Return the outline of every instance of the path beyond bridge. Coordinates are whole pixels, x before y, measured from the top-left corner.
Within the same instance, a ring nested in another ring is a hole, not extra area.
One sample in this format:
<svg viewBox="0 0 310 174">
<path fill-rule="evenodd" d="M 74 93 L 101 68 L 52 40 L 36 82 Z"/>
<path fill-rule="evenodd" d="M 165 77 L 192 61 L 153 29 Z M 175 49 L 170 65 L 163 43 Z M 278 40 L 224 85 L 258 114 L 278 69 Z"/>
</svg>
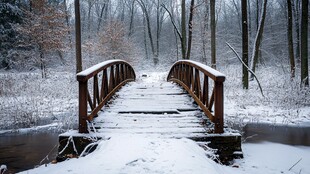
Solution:
<svg viewBox="0 0 310 174">
<path fill-rule="evenodd" d="M 240 134 L 228 128 L 224 128 L 223 109 L 223 84 L 225 77 L 223 74 L 209 67 L 197 62 L 185 60 L 176 62 L 172 67 L 166 78 L 162 73 L 143 74 L 136 77 L 133 67 L 125 61 L 119 60 L 110 60 L 94 66 L 78 74 L 77 79 L 79 83 L 79 133 L 73 131 L 62 134 L 59 139 L 60 144 L 58 158 L 60 160 L 67 157 L 68 154 L 80 155 L 93 150 L 96 146 L 98 140 L 106 140 L 114 136 L 125 135 L 142 135 L 146 137 L 161 138 L 188 138 L 207 145 L 211 148 L 216 149 L 220 160 L 224 162 L 236 157 L 242 156 L 241 147 L 241 138 Z M 213 84 L 209 83 L 209 79 L 213 80 Z"/>
</svg>

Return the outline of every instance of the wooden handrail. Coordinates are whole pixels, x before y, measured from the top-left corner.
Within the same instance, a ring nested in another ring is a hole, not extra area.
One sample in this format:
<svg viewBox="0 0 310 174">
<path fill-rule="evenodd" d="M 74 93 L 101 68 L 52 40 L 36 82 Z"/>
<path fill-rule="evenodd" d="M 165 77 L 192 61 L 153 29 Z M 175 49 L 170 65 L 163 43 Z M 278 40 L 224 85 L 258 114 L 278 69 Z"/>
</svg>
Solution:
<svg viewBox="0 0 310 174">
<path fill-rule="evenodd" d="M 214 69 L 201 63 L 189 60 L 180 60 L 175 63 L 171 68 L 166 81 L 171 81 L 175 82 L 179 84 L 193 97 L 195 101 L 200 107 L 204 112 L 207 117 L 214 123 L 214 133 L 224 133 L 223 126 L 223 116 L 224 112 L 223 111 L 224 107 L 223 96 L 223 83 L 225 80 L 225 75 Z M 209 77 L 214 81 L 213 89 L 209 99 Z M 212 112 L 212 108 L 214 105 L 214 112 Z"/>
<path fill-rule="evenodd" d="M 77 74 L 77 80 L 79 83 L 79 133 L 88 133 L 87 121 L 92 121 L 101 109 L 106 103 L 113 95 L 118 89 L 128 82 L 135 80 L 136 76 L 133 67 L 128 63 L 122 60 L 109 60 L 93 66 Z M 91 78 L 93 79 L 92 83 L 91 94 L 88 88 Z M 91 111 L 88 114 L 88 109 Z"/>
</svg>

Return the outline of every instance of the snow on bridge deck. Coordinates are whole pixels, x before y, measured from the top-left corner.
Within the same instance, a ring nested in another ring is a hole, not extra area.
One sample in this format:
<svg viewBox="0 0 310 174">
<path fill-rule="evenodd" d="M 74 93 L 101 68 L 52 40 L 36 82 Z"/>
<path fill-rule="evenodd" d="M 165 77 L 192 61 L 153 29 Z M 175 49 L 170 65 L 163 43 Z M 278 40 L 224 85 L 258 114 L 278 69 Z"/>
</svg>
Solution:
<svg viewBox="0 0 310 174">
<path fill-rule="evenodd" d="M 101 135 L 107 137 L 117 134 L 122 134 L 126 133 L 135 134 L 143 134 L 159 136 L 181 138 L 185 137 L 189 138 L 196 137 L 206 137 L 207 129 L 205 125 L 207 119 L 191 97 L 187 93 L 187 92 L 175 84 L 165 81 L 154 74 L 154 76 L 141 77 L 134 82 L 128 84 L 121 88 L 119 92 L 116 93 L 114 99 L 109 102 L 109 104 L 103 107 L 103 112 L 99 113 L 98 117 L 94 119 L 94 126 L 96 129 L 97 135 Z"/>
</svg>

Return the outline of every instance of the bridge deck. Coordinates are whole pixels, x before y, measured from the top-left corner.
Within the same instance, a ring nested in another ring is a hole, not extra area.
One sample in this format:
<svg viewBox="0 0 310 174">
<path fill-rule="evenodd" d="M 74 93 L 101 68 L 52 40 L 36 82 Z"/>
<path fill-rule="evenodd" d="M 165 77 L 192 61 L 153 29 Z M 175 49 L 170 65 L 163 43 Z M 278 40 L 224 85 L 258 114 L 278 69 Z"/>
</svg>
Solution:
<svg viewBox="0 0 310 174">
<path fill-rule="evenodd" d="M 103 112 L 100 112 L 98 117 L 94 119 L 94 126 L 98 135 L 111 136 L 114 134 L 119 134 L 130 133 L 160 136 L 180 138 L 185 137 L 190 138 L 205 137 L 208 129 L 206 125 L 207 119 L 204 114 L 194 102 L 194 100 L 181 88 L 177 85 L 151 76 L 152 77 L 143 77 L 122 87 L 119 92 L 116 93 L 115 98 L 107 105 L 103 107 Z"/>
</svg>

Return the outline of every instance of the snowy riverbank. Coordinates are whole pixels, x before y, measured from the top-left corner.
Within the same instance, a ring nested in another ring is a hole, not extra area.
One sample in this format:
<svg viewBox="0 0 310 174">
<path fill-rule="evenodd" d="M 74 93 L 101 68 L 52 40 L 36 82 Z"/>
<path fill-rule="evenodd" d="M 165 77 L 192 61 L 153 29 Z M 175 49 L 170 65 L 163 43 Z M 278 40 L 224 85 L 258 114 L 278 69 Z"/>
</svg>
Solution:
<svg viewBox="0 0 310 174">
<path fill-rule="evenodd" d="M 175 174 L 179 173 L 190 174 L 201 174 L 205 173 L 212 174 L 263 174 L 273 174 L 277 173 L 292 174 L 298 173 L 305 174 L 310 173 L 310 167 L 308 164 L 310 160 L 310 147 L 300 146 L 296 147 L 274 143 L 265 142 L 258 144 L 245 143 L 243 146 L 244 159 L 237 159 L 232 166 L 226 166 L 218 164 L 211 160 L 207 155 L 208 152 L 204 150 L 191 140 L 185 139 L 168 139 L 144 137 L 140 135 L 120 135 L 112 137 L 108 140 L 101 141 L 97 149 L 92 153 L 86 156 L 75 159 L 71 159 L 67 161 L 56 164 L 49 164 L 27 171 L 20 173 L 31 174 L 37 174 L 44 173 L 48 174 L 67 173 L 103 173 L 112 174 L 129 173 L 133 174 L 142 173 L 148 173 L 153 174 L 157 173 L 164 174 Z"/>
</svg>

